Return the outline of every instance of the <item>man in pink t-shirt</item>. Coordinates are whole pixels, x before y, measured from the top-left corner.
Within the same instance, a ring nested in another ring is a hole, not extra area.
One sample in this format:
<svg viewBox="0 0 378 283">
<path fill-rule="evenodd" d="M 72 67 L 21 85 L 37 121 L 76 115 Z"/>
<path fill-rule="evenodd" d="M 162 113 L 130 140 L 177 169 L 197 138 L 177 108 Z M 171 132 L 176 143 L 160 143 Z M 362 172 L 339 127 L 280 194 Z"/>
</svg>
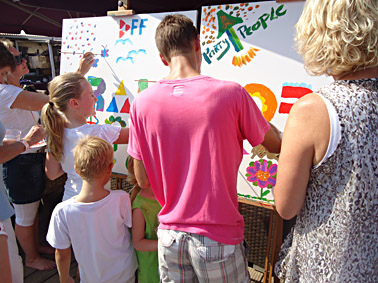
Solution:
<svg viewBox="0 0 378 283">
<path fill-rule="evenodd" d="M 199 74 L 202 57 L 198 33 L 191 20 L 182 15 L 176 14 L 165 17 L 158 27 L 155 38 L 162 62 L 171 69 L 167 77 L 141 93 L 133 102 L 130 113 L 131 121 L 128 153 L 136 159 L 135 167 L 137 180 L 139 170 L 147 172 L 148 180 L 140 178 L 138 182 L 143 186 L 151 185 L 157 200 L 163 206 L 159 216 L 159 268 L 162 281 L 191 282 L 206 280 L 215 281 L 225 278 L 227 282 L 248 282 L 249 278 L 244 244 L 244 220 L 238 211 L 237 192 L 237 174 L 243 152 L 242 144 L 244 139 L 248 139 L 252 146 L 262 145 L 272 152 L 279 152 L 281 143 L 279 132 L 266 121 L 251 97 L 243 87 L 236 83 L 218 80 Z"/>
</svg>

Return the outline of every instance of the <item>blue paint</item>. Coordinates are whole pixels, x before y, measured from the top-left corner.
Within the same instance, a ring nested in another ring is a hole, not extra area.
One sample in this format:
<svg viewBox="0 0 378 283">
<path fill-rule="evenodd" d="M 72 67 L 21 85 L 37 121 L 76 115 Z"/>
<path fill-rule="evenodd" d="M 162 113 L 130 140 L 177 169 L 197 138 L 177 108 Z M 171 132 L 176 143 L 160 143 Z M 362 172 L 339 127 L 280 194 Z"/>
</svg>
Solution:
<svg viewBox="0 0 378 283">
<path fill-rule="evenodd" d="M 140 53 L 146 54 L 146 50 L 144 49 L 139 49 L 138 51 L 134 50 L 132 50 L 128 52 L 128 56 L 126 57 L 129 57 L 131 55 L 136 55 Z"/>
<path fill-rule="evenodd" d="M 132 20 L 131 31 L 131 35 L 133 35 L 134 29 L 136 29 L 139 27 L 137 25 L 138 19 L 134 19 Z"/>
<path fill-rule="evenodd" d="M 128 38 L 126 39 L 118 39 L 115 43 L 116 46 L 118 43 L 123 43 L 121 44 L 125 45 L 127 41 L 128 42 L 132 45 L 133 45 L 132 41 Z"/>
<path fill-rule="evenodd" d="M 115 98 L 114 96 L 109 106 L 106 111 L 109 112 L 113 112 L 118 113 L 118 109 Z"/>
<path fill-rule="evenodd" d="M 130 60 L 134 65 L 134 59 L 131 57 L 119 57 L 116 59 L 116 63 L 118 63 L 120 60 L 125 61 Z"/>
<path fill-rule="evenodd" d="M 141 19 L 141 23 L 139 27 L 139 35 L 143 34 L 142 33 L 142 29 L 147 27 L 144 25 L 144 22 L 148 21 L 148 19 Z"/>
</svg>

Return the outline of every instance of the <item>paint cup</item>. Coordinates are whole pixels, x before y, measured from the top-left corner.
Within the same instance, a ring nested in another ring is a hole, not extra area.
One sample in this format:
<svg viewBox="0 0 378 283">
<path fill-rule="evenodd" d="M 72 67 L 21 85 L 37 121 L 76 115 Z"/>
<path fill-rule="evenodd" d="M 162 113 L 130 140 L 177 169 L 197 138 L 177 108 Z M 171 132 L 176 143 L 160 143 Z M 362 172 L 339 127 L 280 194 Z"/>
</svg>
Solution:
<svg viewBox="0 0 378 283">
<path fill-rule="evenodd" d="M 12 140 L 16 141 L 20 140 L 21 135 L 21 131 L 17 129 L 6 129 L 6 131 L 5 135 L 4 140 Z"/>
</svg>

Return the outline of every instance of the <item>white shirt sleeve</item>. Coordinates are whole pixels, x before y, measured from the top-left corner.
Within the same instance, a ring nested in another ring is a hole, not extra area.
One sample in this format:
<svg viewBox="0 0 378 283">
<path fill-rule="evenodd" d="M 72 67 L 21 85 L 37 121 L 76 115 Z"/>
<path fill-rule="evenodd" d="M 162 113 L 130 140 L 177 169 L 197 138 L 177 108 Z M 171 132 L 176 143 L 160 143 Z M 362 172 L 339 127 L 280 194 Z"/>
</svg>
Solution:
<svg viewBox="0 0 378 283">
<path fill-rule="evenodd" d="M 104 139 L 110 143 L 113 144 L 118 138 L 120 134 L 120 132 L 122 128 L 118 126 L 106 124 L 102 125 L 101 124 L 101 129 L 99 135 L 98 135 L 99 137 Z"/>
<path fill-rule="evenodd" d="M 125 193 L 125 205 L 123 213 L 124 224 L 128 227 L 131 228 L 132 226 L 132 214 L 131 203 L 129 194 Z"/>
<path fill-rule="evenodd" d="M 4 84 L 0 85 L 0 92 L 1 104 L 8 109 L 11 107 L 15 100 L 23 89 L 12 85 L 2 85 Z"/>
<path fill-rule="evenodd" d="M 70 247 L 71 246 L 71 242 L 70 237 L 68 233 L 68 230 L 67 225 L 64 218 L 64 211 L 61 205 L 63 203 L 59 203 L 55 208 L 53 212 L 51 217 L 47 235 L 46 239 L 51 246 L 57 249 L 66 249 Z"/>
</svg>

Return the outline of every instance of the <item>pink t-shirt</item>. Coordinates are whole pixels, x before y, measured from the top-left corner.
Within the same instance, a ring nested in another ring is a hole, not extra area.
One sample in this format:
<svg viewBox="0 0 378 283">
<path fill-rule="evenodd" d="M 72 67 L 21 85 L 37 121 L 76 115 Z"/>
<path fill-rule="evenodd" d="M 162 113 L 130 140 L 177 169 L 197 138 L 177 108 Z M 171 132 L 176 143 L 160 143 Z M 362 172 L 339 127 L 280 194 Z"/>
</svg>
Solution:
<svg viewBox="0 0 378 283">
<path fill-rule="evenodd" d="M 260 144 L 270 127 L 251 97 L 243 87 L 236 83 L 218 80 L 204 75 L 180 80 L 163 80 L 139 94 L 131 106 L 131 121 L 128 153 L 135 158 L 143 161 L 152 188 L 158 201 L 163 206 L 159 215 L 160 229 L 170 229 L 203 235 L 213 240 L 226 244 L 238 244 L 244 239 L 244 220 L 238 211 L 237 190 L 237 173 L 243 155 L 242 141 L 247 138 L 253 147 Z"/>
</svg>

